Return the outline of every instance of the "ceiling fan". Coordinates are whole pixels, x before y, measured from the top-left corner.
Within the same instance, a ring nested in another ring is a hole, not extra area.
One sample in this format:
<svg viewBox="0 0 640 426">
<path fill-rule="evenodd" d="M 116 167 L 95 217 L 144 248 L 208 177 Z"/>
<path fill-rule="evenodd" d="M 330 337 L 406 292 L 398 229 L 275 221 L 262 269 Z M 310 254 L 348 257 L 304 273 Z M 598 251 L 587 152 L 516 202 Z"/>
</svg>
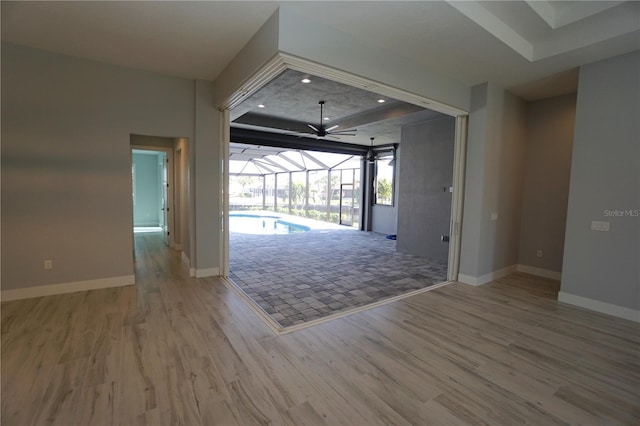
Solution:
<svg viewBox="0 0 640 426">
<path fill-rule="evenodd" d="M 317 127 L 311 124 L 307 124 L 308 127 L 312 129 L 318 138 L 322 138 L 328 136 L 355 136 L 356 129 L 349 129 L 334 131 L 340 125 L 335 125 L 328 128 L 325 127 L 323 123 L 324 118 L 323 111 L 323 107 L 326 101 L 323 100 L 319 101 L 320 109 L 320 123 Z"/>
<path fill-rule="evenodd" d="M 391 152 L 391 159 L 388 163 L 389 166 L 394 166 L 396 162 L 396 151 L 397 147 L 396 143 L 391 146 L 385 146 L 383 151 L 376 151 L 374 147 L 374 137 L 370 137 L 371 144 L 369 149 L 364 157 L 367 163 L 371 164 L 375 164 L 378 159 L 388 158 Z"/>
<path fill-rule="evenodd" d="M 371 145 L 367 153 L 365 158 L 368 163 L 371 164 L 375 163 L 377 159 L 377 155 L 374 151 L 374 137 L 370 137 Z"/>
</svg>

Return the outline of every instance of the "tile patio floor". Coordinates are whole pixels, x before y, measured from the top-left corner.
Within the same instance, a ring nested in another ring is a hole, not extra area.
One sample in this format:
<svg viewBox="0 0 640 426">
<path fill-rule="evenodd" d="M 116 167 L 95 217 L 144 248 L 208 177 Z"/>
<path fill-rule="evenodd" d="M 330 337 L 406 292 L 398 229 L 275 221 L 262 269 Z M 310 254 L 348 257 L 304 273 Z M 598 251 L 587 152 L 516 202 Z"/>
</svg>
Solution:
<svg viewBox="0 0 640 426">
<path fill-rule="evenodd" d="M 284 328 L 329 316 L 446 281 L 447 267 L 446 263 L 396 252 L 396 242 L 385 238 L 382 234 L 347 229 L 313 230 L 309 232 L 279 235 L 258 235 L 230 233 L 230 279 L 274 320 Z"/>
</svg>

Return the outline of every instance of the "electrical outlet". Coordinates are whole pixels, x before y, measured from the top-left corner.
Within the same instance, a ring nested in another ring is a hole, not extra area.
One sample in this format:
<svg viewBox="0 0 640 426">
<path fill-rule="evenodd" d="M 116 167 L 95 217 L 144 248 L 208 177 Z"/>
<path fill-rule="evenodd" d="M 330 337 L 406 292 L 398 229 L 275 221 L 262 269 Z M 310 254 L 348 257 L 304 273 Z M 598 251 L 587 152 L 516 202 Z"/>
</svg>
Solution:
<svg viewBox="0 0 640 426">
<path fill-rule="evenodd" d="M 610 228 L 610 222 L 606 221 L 592 221 L 591 224 L 591 230 L 596 231 L 609 232 Z"/>
<path fill-rule="evenodd" d="M 45 259 L 43 263 L 43 267 L 45 270 L 49 270 L 53 269 L 53 263 L 51 259 Z"/>
<path fill-rule="evenodd" d="M 537 250 L 536 255 L 538 258 L 542 258 L 543 257 L 543 253 L 542 250 Z"/>
</svg>

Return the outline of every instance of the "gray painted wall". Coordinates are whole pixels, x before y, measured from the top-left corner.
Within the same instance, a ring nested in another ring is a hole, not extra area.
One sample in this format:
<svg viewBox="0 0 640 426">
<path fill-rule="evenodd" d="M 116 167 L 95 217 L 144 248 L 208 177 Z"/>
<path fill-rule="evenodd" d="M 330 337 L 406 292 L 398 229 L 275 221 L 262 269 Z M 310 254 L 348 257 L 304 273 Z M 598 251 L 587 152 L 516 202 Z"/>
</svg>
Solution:
<svg viewBox="0 0 640 426">
<path fill-rule="evenodd" d="M 466 159 L 464 207 L 461 235 L 460 274 L 476 277 L 478 273 L 478 264 L 481 239 L 480 234 L 483 224 L 483 185 L 485 169 L 485 149 L 487 134 L 487 120 L 488 84 L 483 84 L 472 87 L 471 100 L 471 108 L 469 116 Z"/>
<path fill-rule="evenodd" d="M 403 126 L 402 130 L 401 143 L 403 152 L 398 182 L 398 201 L 397 250 L 403 252 L 447 262 L 448 256 L 448 243 L 441 241 L 441 235 L 449 235 L 451 207 L 451 194 L 448 189 L 452 184 L 453 162 L 455 131 L 455 119 L 451 117 L 444 117 L 425 122 Z"/>
<path fill-rule="evenodd" d="M 160 196 L 159 192 L 160 182 L 159 177 L 158 154 L 147 154 L 133 153 L 132 160 L 135 170 L 135 186 L 134 209 L 134 226 L 159 226 L 160 222 Z"/>
<path fill-rule="evenodd" d="M 562 277 L 561 293 L 568 294 L 637 311 L 640 309 L 640 217 L 633 215 L 640 207 L 640 53 L 636 52 L 581 67 L 580 72 L 576 112 L 571 174 Z M 607 221 L 610 225 L 610 232 L 591 231 L 591 221 Z M 632 210 L 631 215 L 607 216 L 607 210 Z"/>
<path fill-rule="evenodd" d="M 219 158 L 220 148 L 218 138 L 220 134 L 220 112 L 212 105 L 213 93 L 212 83 L 198 79 L 194 84 L 195 94 L 195 157 L 194 166 L 196 173 L 193 191 L 193 200 L 198 200 L 194 206 L 195 214 L 196 232 L 194 236 L 197 269 L 196 276 L 203 276 L 218 275 L 220 264 L 221 235 L 220 228 L 220 199 L 221 189 L 220 185 L 221 163 Z"/>
<path fill-rule="evenodd" d="M 460 279 L 480 283 L 490 281 L 493 274 L 500 270 L 517 264 L 519 243 L 526 135 L 526 103 L 497 86 L 489 83 L 472 88 L 472 106 L 470 116 L 467 148 L 464 207 L 460 267 Z"/>
<path fill-rule="evenodd" d="M 202 166 L 197 170 L 190 168 L 191 178 L 210 190 L 210 198 L 217 199 L 216 179 L 211 179 L 219 170 L 218 140 L 219 132 L 208 123 L 196 122 L 196 108 L 201 108 L 203 119 L 217 121 L 218 115 L 213 107 L 196 101 L 196 85 L 193 81 L 84 60 L 2 43 L 2 290 L 106 278 L 125 277 L 133 274 L 131 226 L 133 222 L 130 134 L 184 137 L 194 142 L 189 154 L 189 163 L 193 164 L 196 150 Z M 215 241 L 212 247 L 202 246 L 197 258 L 207 268 L 218 263 L 217 234 L 211 230 L 219 221 L 219 210 L 205 197 L 199 213 L 200 224 L 190 219 L 191 233 L 206 241 Z M 43 270 L 43 259 L 53 259 L 54 270 Z M 189 215 L 193 214 L 196 201 L 190 192 Z M 210 98 L 210 83 L 202 83 L 209 91 L 204 94 Z"/>
<path fill-rule="evenodd" d="M 526 160 L 522 206 L 521 231 L 519 250 L 519 264 L 560 273 L 562 266 L 571 163 L 571 157 L 574 132 L 576 101 L 576 95 L 572 94 L 528 103 L 527 123 L 528 131 L 525 156 Z M 537 250 L 542 250 L 542 257 L 537 257 Z"/>
</svg>

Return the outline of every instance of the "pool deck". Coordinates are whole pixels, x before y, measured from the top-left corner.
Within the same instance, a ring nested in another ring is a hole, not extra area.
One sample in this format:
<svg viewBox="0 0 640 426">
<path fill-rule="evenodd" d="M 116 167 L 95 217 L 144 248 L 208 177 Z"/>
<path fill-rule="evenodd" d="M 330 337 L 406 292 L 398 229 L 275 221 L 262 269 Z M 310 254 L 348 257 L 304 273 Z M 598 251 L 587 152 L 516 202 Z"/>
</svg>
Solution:
<svg viewBox="0 0 640 426">
<path fill-rule="evenodd" d="M 243 211 L 238 214 L 262 214 L 280 217 L 284 220 L 310 227 L 310 232 L 274 235 L 259 235 L 230 233 L 230 279 L 259 307 L 284 329 L 340 314 L 388 299 L 433 286 L 446 280 L 447 264 L 433 260 L 397 252 L 395 241 L 387 239 L 383 234 L 360 231 L 354 228 L 276 213 Z"/>
</svg>

